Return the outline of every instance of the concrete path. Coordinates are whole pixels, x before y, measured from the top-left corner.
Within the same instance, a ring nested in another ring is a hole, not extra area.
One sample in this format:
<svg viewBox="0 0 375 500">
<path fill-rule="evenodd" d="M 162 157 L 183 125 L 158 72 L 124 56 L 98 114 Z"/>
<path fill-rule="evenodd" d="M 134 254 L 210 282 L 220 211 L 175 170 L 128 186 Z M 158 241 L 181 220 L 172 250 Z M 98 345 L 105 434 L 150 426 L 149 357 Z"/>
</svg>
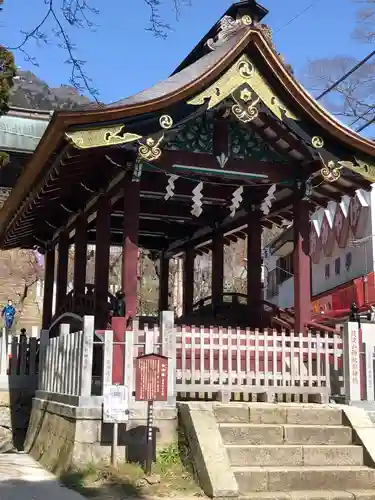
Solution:
<svg viewBox="0 0 375 500">
<path fill-rule="evenodd" d="M 32 458 L 25 453 L 16 454 L 0 454 L 0 500 L 84 500 L 84 497 L 75 492 L 63 487 L 53 475 L 42 467 Z"/>
</svg>

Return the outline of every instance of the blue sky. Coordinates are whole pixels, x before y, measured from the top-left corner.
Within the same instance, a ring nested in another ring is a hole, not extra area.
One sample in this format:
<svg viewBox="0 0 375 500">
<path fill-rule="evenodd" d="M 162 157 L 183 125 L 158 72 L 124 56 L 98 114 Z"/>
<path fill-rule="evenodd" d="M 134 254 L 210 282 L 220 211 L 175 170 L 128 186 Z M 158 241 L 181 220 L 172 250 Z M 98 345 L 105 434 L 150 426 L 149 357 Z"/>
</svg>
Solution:
<svg viewBox="0 0 375 500">
<path fill-rule="evenodd" d="M 95 31 L 83 30 L 72 30 L 72 37 L 77 46 L 76 56 L 86 62 L 85 67 L 100 95 L 100 100 L 107 102 L 114 101 L 150 86 L 167 77 L 230 5 L 231 0 L 192 0 L 192 6 L 183 9 L 179 22 L 174 22 L 174 17 L 171 13 L 171 0 L 164 0 L 163 15 L 173 23 L 174 29 L 166 40 L 156 39 L 144 29 L 148 23 L 149 12 L 143 0 L 91 0 L 90 4 L 100 9 L 100 15 L 92 18 L 98 25 Z M 359 59 L 369 53 L 369 47 L 352 39 L 351 32 L 355 24 L 355 11 L 357 6 L 353 0 L 322 0 L 295 21 L 285 27 L 288 21 L 310 4 L 312 0 L 263 0 L 262 4 L 271 11 L 264 21 L 276 31 L 280 29 L 273 37 L 277 47 L 299 75 L 310 59 L 346 54 Z M 40 21 L 46 8 L 43 0 L 6 0 L 1 16 L 2 44 L 9 46 L 17 45 L 23 37 L 18 30 L 30 30 Z M 17 64 L 24 69 L 30 69 L 51 86 L 56 86 L 69 81 L 70 67 L 63 63 L 67 58 L 65 53 L 53 44 L 37 46 L 32 42 L 27 50 L 38 59 L 38 69 L 24 61 L 22 54 L 17 54 Z"/>
</svg>

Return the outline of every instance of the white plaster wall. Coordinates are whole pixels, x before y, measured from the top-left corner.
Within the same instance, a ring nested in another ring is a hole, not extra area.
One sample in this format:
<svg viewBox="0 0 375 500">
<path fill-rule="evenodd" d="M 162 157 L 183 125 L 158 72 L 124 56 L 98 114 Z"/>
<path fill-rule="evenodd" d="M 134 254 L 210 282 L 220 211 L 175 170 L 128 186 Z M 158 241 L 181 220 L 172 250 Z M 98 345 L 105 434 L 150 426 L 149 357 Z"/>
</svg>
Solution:
<svg viewBox="0 0 375 500">
<path fill-rule="evenodd" d="M 264 259 L 264 276 L 265 278 L 264 299 L 282 308 L 292 307 L 294 300 L 294 286 L 293 277 L 285 281 L 279 286 L 278 291 L 278 295 L 271 298 L 267 298 L 267 276 L 269 272 L 275 269 L 277 264 L 278 256 L 272 255 Z"/>
<path fill-rule="evenodd" d="M 283 282 L 279 287 L 279 295 L 277 298 L 277 302 L 273 302 L 279 307 L 284 308 L 294 307 L 294 281 L 292 276 L 291 278 Z"/>
</svg>

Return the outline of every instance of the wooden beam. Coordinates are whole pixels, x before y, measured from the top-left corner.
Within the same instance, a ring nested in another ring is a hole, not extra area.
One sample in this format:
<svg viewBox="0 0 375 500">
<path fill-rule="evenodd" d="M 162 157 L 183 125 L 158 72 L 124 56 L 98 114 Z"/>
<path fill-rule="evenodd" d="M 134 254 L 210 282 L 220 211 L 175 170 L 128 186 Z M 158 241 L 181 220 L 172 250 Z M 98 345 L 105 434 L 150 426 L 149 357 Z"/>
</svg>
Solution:
<svg viewBox="0 0 375 500">
<path fill-rule="evenodd" d="M 249 159 L 245 159 L 230 157 L 222 170 L 217 160 L 213 155 L 202 153 L 198 153 L 182 151 L 164 150 L 162 155 L 156 164 L 178 175 L 179 170 L 172 166 L 177 165 L 206 169 L 206 174 L 220 176 L 220 171 L 223 170 L 233 172 L 239 177 L 243 177 L 244 183 L 251 178 L 245 174 L 254 174 L 253 180 L 262 179 L 262 177 L 257 178 L 256 175 L 263 176 L 263 178 L 272 182 L 279 182 L 290 178 L 294 176 L 297 163 L 290 162 L 289 164 L 281 165 L 270 162 L 256 161 Z M 187 170 L 184 175 L 189 175 Z"/>
<path fill-rule="evenodd" d="M 171 238 L 181 238 L 192 232 L 196 230 L 196 227 L 191 225 L 187 222 L 184 224 L 179 224 L 173 221 L 169 222 L 164 220 L 152 220 L 148 219 L 140 218 L 139 225 L 139 232 L 160 233 Z M 122 217 L 115 216 L 111 216 L 111 231 L 114 232 L 118 231 L 122 231 Z"/>
<path fill-rule="evenodd" d="M 262 114 L 261 119 L 264 124 L 262 127 L 258 127 L 254 124 L 250 125 L 253 129 L 259 133 L 265 140 L 281 153 L 286 154 L 294 149 L 306 158 L 311 157 L 311 154 L 306 146 L 302 144 L 300 140 L 292 136 L 289 131 L 285 128 L 279 123 L 266 114 Z M 270 128 L 278 135 L 274 138 L 268 138 L 265 132 L 267 128 Z M 276 142 L 281 139 L 290 145 L 290 148 L 284 149 Z"/>
<path fill-rule="evenodd" d="M 160 251 L 167 248 L 169 243 L 167 239 L 139 235 L 139 246 L 146 249 L 151 250 Z M 122 246 L 123 241 L 123 237 L 122 233 L 120 234 L 111 234 L 111 246 Z M 96 244 L 96 239 L 95 230 L 91 230 L 93 231 L 88 231 L 88 244 Z"/>
</svg>

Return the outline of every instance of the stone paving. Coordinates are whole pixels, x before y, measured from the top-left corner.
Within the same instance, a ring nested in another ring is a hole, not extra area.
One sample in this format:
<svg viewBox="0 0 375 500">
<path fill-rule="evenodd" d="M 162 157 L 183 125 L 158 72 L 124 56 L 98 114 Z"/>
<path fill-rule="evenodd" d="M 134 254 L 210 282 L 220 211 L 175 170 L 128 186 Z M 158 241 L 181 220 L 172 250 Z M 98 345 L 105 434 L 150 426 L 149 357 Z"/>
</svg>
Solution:
<svg viewBox="0 0 375 500">
<path fill-rule="evenodd" d="M 84 500 L 84 497 L 60 485 L 59 481 L 49 472 L 42 467 L 32 458 L 26 454 L 20 453 L 10 453 L 6 454 L 0 454 L 0 500 Z"/>
</svg>

